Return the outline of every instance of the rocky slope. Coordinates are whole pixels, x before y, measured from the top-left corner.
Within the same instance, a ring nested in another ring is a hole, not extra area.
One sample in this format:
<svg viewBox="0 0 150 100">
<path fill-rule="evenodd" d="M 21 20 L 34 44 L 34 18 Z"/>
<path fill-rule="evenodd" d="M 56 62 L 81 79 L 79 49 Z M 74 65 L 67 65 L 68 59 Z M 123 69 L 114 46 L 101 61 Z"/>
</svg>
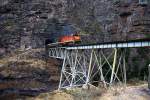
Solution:
<svg viewBox="0 0 150 100">
<path fill-rule="evenodd" d="M 57 63 L 60 61 L 53 59 L 45 59 L 45 56 L 44 49 L 33 49 L 25 52 L 19 51 L 11 56 L 0 59 L 0 99 L 4 96 L 11 95 L 26 96 L 24 95 L 33 96 L 40 94 L 38 93 L 48 92 L 54 90 L 58 88 L 58 86 L 60 75 L 60 69 L 59 67 L 61 63 Z"/>
</svg>

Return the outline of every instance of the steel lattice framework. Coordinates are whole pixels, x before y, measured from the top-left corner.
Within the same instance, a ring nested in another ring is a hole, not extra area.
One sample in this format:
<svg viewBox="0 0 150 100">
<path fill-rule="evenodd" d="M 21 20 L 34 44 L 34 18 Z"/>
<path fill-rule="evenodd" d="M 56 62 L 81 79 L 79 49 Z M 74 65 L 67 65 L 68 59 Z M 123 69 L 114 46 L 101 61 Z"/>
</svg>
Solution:
<svg viewBox="0 0 150 100">
<path fill-rule="evenodd" d="M 59 89 L 63 88 L 67 88 L 71 87 L 87 85 L 91 84 L 93 85 L 97 84 L 96 85 L 102 84 L 105 87 L 115 84 L 121 83 L 126 84 L 126 66 L 125 55 L 126 49 L 124 48 L 135 47 L 146 47 L 150 46 L 150 41 L 148 40 L 146 41 L 141 41 L 123 42 L 119 42 L 99 44 L 85 45 L 72 46 L 62 47 L 53 47 L 49 48 L 49 55 L 50 57 L 59 58 L 63 60 L 63 63 L 61 73 L 60 81 L 59 85 Z"/>
</svg>

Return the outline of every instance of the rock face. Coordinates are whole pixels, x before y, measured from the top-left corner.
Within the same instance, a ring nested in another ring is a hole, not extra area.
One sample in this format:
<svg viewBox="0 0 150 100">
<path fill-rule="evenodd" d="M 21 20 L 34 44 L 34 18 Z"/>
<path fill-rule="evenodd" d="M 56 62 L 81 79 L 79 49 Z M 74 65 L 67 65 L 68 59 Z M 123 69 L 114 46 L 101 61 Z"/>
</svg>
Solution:
<svg viewBox="0 0 150 100">
<path fill-rule="evenodd" d="M 68 5 L 71 5 L 69 9 L 70 11 L 68 15 L 72 22 L 73 23 L 75 23 L 81 27 L 83 28 L 81 29 L 87 32 L 101 35 L 102 40 L 106 41 L 123 40 L 137 39 L 149 37 L 150 31 L 150 17 L 149 8 L 150 8 L 149 4 L 145 5 L 141 5 L 139 4 L 139 0 L 91 0 L 70 0 L 70 4 Z"/>
<path fill-rule="evenodd" d="M 48 38 L 52 38 L 54 34 L 55 35 L 59 33 L 61 29 L 62 28 L 58 26 L 60 25 L 56 25 L 62 20 L 64 20 L 64 13 L 63 15 L 64 9 L 64 2 L 66 1 L 60 0 L 56 1 L 48 0 L 6 0 L 4 3 L 4 0 L 1 0 L 0 3 L 0 49 L 3 48 L 4 48 L 8 51 L 12 51 L 13 49 L 20 48 L 21 46 L 22 49 L 30 47 L 36 48 L 37 47 L 43 47 L 44 45 L 45 40 Z"/>
<path fill-rule="evenodd" d="M 0 45 L 0 49 L 5 48 L 7 52 L 17 48 L 22 48 L 22 49 L 30 47 L 35 48 L 44 46 L 45 39 L 51 38 L 55 38 L 59 36 L 62 32 L 64 24 L 70 24 L 74 27 L 81 32 L 89 33 L 95 35 L 91 38 L 94 38 L 91 42 L 98 42 L 118 40 L 124 40 L 149 37 L 150 31 L 150 13 L 149 8 L 150 8 L 149 4 L 147 5 L 140 5 L 138 0 L 84 0 L 5 0 L 5 2 L 2 0 L 0 2 Z M 97 36 L 100 38 L 96 38 Z"/>
</svg>

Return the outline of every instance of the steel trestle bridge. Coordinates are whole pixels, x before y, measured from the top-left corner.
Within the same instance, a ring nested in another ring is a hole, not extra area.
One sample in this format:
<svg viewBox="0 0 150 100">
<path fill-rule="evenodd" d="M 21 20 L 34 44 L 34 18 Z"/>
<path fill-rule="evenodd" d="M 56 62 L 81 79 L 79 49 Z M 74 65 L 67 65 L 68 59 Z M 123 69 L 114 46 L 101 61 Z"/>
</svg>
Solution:
<svg viewBox="0 0 150 100">
<path fill-rule="evenodd" d="M 114 42 L 109 42 L 93 44 L 80 45 L 64 46 L 50 46 L 48 50 L 49 50 L 49 57 L 58 58 L 58 59 L 62 59 L 63 61 L 59 86 L 59 89 L 87 85 L 91 84 L 102 85 L 105 87 L 115 84 L 121 83 L 126 84 L 126 59 L 125 55 L 126 51 L 126 48 L 131 48 L 146 47 L 150 47 L 150 39 L 147 39 L 143 40 L 124 41 Z"/>
</svg>

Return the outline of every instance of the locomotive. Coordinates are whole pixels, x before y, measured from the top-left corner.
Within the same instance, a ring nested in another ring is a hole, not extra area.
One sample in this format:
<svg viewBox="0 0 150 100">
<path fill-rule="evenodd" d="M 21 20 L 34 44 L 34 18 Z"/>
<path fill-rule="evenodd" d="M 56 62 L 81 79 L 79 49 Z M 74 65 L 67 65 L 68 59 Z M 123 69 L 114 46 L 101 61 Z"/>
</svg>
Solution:
<svg viewBox="0 0 150 100">
<path fill-rule="evenodd" d="M 79 35 L 75 34 L 76 35 L 67 36 L 63 36 L 59 38 L 59 43 L 62 44 L 72 44 L 81 42 L 81 39 Z"/>
<path fill-rule="evenodd" d="M 56 42 L 51 41 L 53 40 L 48 39 L 45 41 L 45 45 L 48 46 L 52 46 L 50 47 L 55 46 L 66 46 L 76 44 L 81 42 L 81 38 L 77 33 L 75 34 L 67 35 L 61 36 L 58 38 Z"/>
</svg>

